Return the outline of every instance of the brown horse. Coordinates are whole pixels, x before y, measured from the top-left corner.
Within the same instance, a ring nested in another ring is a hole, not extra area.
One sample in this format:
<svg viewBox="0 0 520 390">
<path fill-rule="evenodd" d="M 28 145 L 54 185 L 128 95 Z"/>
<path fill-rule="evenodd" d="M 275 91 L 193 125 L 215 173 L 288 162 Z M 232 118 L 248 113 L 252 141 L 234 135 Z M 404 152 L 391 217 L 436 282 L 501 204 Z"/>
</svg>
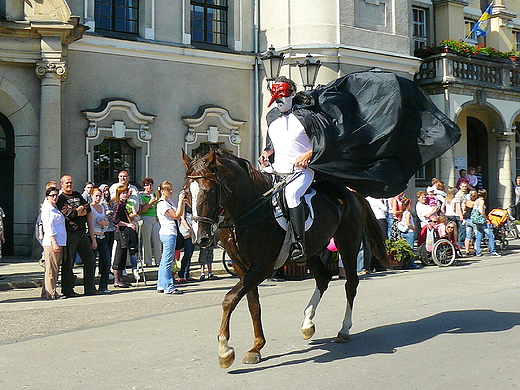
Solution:
<svg viewBox="0 0 520 390">
<path fill-rule="evenodd" d="M 246 295 L 254 329 L 254 345 L 246 354 L 243 363 L 258 363 L 261 357 L 260 352 L 266 341 L 262 330 L 258 285 L 273 274 L 275 262 L 282 246 L 286 232 L 280 227 L 274 218 L 269 199 L 261 196 L 272 187 L 271 177 L 253 168 L 250 162 L 222 150 L 212 150 L 206 157 L 190 159 L 184 152 L 183 157 L 187 169 L 185 190 L 192 205 L 194 230 L 197 244 L 203 247 L 212 244 L 214 231 L 220 226 L 220 240 L 232 260 L 240 280 L 226 295 L 223 302 L 223 316 L 218 336 L 219 346 L 218 356 L 221 367 L 226 368 L 232 364 L 235 357 L 234 350 L 227 344 L 230 337 L 229 325 L 231 314 L 241 299 Z M 304 339 L 311 338 L 315 331 L 313 320 L 316 308 L 332 277 L 330 272 L 318 256 L 333 236 L 345 267 L 347 306 L 342 327 L 334 341 L 339 342 L 349 342 L 353 303 L 359 281 L 357 274 L 357 257 L 364 230 L 373 255 L 381 264 L 386 266 L 387 258 L 382 231 L 369 205 L 361 196 L 342 187 L 323 182 L 312 185 L 318 191 L 312 201 L 314 209 L 315 220 L 306 235 L 306 263 L 316 280 L 316 289 L 304 312 L 302 335 Z M 219 215 L 223 209 L 225 213 L 225 221 L 218 223 Z"/>
</svg>

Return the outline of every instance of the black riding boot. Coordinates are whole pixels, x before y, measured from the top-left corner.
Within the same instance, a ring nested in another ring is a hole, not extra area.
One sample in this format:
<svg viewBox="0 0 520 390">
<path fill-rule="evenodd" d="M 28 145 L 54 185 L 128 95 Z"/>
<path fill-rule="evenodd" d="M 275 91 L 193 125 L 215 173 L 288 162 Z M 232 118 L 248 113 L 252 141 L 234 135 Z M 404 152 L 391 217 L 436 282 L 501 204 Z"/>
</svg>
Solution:
<svg viewBox="0 0 520 390">
<path fill-rule="evenodd" d="M 290 251 L 290 257 L 291 261 L 300 261 L 305 260 L 305 251 L 304 247 L 305 235 L 305 215 L 304 204 L 300 203 L 297 207 L 293 208 L 288 208 L 288 212 L 291 224 L 295 237 L 296 241 L 291 244 Z"/>
</svg>

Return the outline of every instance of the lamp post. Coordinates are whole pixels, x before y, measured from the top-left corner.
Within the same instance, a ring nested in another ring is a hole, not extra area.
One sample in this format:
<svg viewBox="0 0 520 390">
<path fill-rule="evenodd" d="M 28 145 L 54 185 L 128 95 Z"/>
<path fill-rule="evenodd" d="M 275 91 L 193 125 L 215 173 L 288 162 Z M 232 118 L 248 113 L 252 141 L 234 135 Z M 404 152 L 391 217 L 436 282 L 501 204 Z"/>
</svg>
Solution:
<svg viewBox="0 0 520 390">
<path fill-rule="evenodd" d="M 310 89 L 314 87 L 319 69 L 321 66 L 320 60 L 314 60 L 310 52 L 306 57 L 303 63 L 297 62 L 299 69 L 303 85 L 305 90 Z"/>
<path fill-rule="evenodd" d="M 274 47 L 271 45 L 269 49 L 261 55 L 261 59 L 263 64 L 267 82 L 268 82 L 267 87 L 270 91 L 271 82 L 275 80 L 279 75 L 285 54 L 276 52 Z"/>
</svg>

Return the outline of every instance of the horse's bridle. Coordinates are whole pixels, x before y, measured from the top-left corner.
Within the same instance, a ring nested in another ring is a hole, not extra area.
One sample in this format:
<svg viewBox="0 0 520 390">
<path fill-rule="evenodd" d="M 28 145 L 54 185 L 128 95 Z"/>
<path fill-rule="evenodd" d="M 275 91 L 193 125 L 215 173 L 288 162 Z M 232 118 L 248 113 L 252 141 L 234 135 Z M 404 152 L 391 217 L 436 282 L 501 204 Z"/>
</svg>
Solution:
<svg viewBox="0 0 520 390">
<path fill-rule="evenodd" d="M 189 175 L 185 177 L 193 180 L 204 179 L 215 182 L 216 186 L 216 192 L 217 200 L 216 198 L 217 207 L 214 214 L 213 218 L 204 216 L 193 216 L 192 219 L 194 221 L 203 223 L 211 225 L 210 229 L 212 237 L 220 227 L 220 226 L 224 219 L 222 210 L 223 208 L 220 201 L 222 197 L 221 192 L 222 191 L 221 184 L 218 180 L 214 179 L 209 179 L 208 177 L 201 175 Z"/>
</svg>

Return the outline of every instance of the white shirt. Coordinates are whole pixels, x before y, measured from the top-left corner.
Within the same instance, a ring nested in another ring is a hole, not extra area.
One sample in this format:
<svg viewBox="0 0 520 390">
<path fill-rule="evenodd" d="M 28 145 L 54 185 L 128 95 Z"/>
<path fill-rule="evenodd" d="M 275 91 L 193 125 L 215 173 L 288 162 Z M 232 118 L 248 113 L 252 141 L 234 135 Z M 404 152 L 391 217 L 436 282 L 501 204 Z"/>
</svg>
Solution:
<svg viewBox="0 0 520 390">
<path fill-rule="evenodd" d="M 169 202 L 161 199 L 157 203 L 157 215 L 160 225 L 159 235 L 177 235 L 177 229 L 176 225 L 175 220 L 166 214 L 169 209 L 176 211 L 176 207 L 169 198 Z"/>
<path fill-rule="evenodd" d="M 427 225 L 428 223 L 428 219 L 426 215 L 431 213 L 435 209 L 427 204 L 424 204 L 420 202 L 417 202 L 416 207 L 416 213 L 421 223 L 421 228 Z"/>
<path fill-rule="evenodd" d="M 268 130 L 268 133 L 275 151 L 273 167 L 278 173 L 288 173 L 292 171 L 296 158 L 312 149 L 312 143 L 306 133 L 302 124 L 295 115 L 291 113 L 280 117 L 271 123 Z"/>
<path fill-rule="evenodd" d="M 67 236 L 65 224 L 65 217 L 58 209 L 47 201 L 44 201 L 41 208 L 41 219 L 43 227 L 44 235 L 41 246 L 48 247 L 53 246 L 50 237 L 54 235 L 58 246 L 66 246 Z"/>
<path fill-rule="evenodd" d="M 368 196 L 365 199 L 368 201 L 374 214 L 377 220 L 378 219 L 386 219 L 386 216 L 388 212 L 388 207 L 387 202 L 383 199 L 379 198 L 379 199 Z"/>
</svg>

